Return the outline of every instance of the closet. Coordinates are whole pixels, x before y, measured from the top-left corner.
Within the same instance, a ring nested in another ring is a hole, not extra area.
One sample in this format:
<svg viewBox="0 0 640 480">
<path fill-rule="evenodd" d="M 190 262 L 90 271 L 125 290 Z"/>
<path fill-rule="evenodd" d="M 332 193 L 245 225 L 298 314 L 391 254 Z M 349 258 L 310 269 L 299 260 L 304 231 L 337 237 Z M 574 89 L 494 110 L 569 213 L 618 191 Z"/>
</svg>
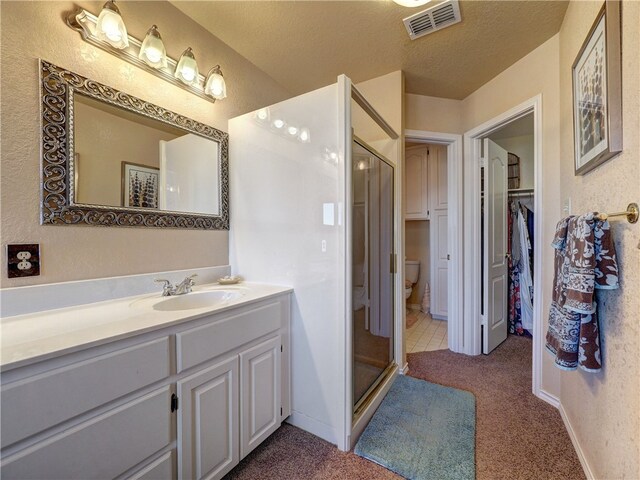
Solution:
<svg viewBox="0 0 640 480">
<path fill-rule="evenodd" d="M 534 191 L 533 172 L 534 154 L 533 115 L 528 115 L 505 126 L 484 139 L 481 182 L 482 246 L 482 297 L 481 307 L 482 325 L 482 352 L 488 354 L 507 338 L 508 334 L 531 337 L 533 329 L 533 297 Z"/>
</svg>

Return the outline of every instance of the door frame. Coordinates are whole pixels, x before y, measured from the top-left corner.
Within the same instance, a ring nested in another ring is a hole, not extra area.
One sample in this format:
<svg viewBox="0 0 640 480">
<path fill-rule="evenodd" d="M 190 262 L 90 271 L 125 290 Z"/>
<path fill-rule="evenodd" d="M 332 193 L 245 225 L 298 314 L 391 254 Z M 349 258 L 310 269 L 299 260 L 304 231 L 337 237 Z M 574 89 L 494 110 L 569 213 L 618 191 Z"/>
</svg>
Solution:
<svg viewBox="0 0 640 480">
<path fill-rule="evenodd" d="M 409 141 L 428 144 L 438 144 L 447 146 L 448 228 L 448 251 L 451 256 L 449 265 L 448 286 L 448 317 L 447 321 L 448 337 L 448 346 L 451 351 L 464 353 L 463 296 L 455 293 L 463 291 L 463 196 L 463 160 L 462 135 L 446 133 L 416 130 L 404 130 L 405 142 Z M 402 298 L 404 312 L 406 308 L 406 301 L 403 294 Z"/>
<path fill-rule="evenodd" d="M 543 192 L 542 175 L 543 164 L 542 159 L 542 95 L 540 94 L 464 133 L 464 233 L 465 239 L 464 258 L 468 260 L 464 261 L 464 316 L 465 348 L 463 352 L 472 355 L 481 355 L 481 337 L 480 290 L 481 254 L 480 165 L 483 139 L 492 133 L 513 121 L 533 113 L 534 123 L 534 259 L 533 277 L 534 289 L 533 315 L 532 392 L 545 400 L 541 387 L 542 360 L 543 352 L 542 291 L 542 219 L 544 215 L 542 197 Z"/>
</svg>

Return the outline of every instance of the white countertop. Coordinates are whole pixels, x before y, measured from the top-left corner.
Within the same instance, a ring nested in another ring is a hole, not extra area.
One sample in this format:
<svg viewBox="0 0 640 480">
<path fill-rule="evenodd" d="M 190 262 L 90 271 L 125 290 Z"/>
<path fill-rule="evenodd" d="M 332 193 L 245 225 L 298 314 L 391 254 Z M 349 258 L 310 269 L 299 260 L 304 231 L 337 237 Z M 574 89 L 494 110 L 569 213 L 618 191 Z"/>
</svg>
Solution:
<svg viewBox="0 0 640 480">
<path fill-rule="evenodd" d="M 188 321 L 292 291 L 290 287 L 242 282 L 236 285 L 225 286 L 216 284 L 199 285 L 193 289 L 194 293 L 207 290 L 222 290 L 237 291 L 241 293 L 240 297 L 210 306 L 174 311 L 160 311 L 153 309 L 154 299 L 161 300 L 160 293 L 141 295 L 18 316 L 3 318 L 0 324 L 0 369 L 4 371 L 61 355 Z"/>
</svg>

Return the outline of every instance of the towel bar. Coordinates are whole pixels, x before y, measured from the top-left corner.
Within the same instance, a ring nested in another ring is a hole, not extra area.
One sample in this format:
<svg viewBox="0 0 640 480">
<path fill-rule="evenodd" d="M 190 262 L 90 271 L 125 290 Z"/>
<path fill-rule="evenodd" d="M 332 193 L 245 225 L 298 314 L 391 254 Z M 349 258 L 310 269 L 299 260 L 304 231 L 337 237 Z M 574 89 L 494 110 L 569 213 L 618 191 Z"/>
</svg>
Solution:
<svg viewBox="0 0 640 480">
<path fill-rule="evenodd" d="M 631 203 L 627 206 L 627 210 L 622 212 L 617 212 L 609 214 L 601 213 L 597 215 L 598 219 L 603 221 L 608 219 L 608 218 L 620 216 L 626 216 L 629 223 L 633 224 L 637 222 L 639 217 L 640 212 L 639 207 L 637 203 Z"/>
</svg>

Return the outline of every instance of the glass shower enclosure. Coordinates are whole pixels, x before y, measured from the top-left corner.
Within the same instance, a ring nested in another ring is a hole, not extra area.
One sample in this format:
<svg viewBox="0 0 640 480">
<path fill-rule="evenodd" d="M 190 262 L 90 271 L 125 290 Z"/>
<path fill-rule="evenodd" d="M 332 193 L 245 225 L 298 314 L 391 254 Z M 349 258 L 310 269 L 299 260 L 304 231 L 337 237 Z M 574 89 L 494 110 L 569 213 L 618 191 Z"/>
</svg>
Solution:
<svg viewBox="0 0 640 480">
<path fill-rule="evenodd" d="M 393 214 L 394 182 L 394 170 L 391 164 L 360 139 L 355 138 L 352 147 L 352 273 L 353 341 L 353 398 L 355 415 L 383 379 L 388 369 L 394 365 L 394 334 L 393 251 L 394 221 Z"/>
</svg>

